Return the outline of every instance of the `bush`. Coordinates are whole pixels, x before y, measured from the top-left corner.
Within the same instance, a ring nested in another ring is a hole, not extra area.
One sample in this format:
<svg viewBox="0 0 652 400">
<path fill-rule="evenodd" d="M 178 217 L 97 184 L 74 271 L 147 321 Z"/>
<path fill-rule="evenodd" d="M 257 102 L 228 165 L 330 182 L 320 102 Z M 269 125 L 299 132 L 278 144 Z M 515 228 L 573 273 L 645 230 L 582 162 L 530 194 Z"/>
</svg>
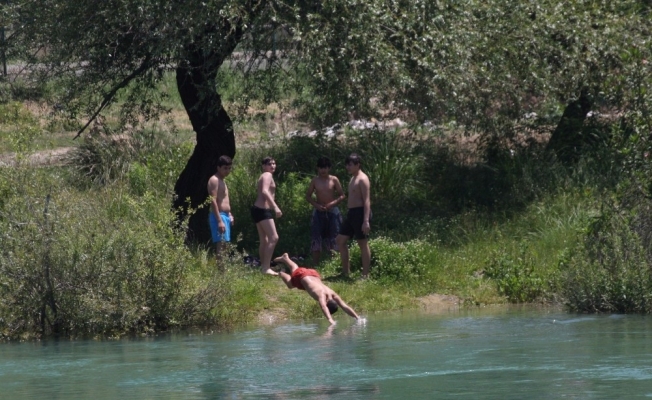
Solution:
<svg viewBox="0 0 652 400">
<path fill-rule="evenodd" d="M 587 230 L 584 242 L 562 266 L 564 271 L 563 292 L 568 307 L 572 310 L 586 312 L 625 312 L 652 313 L 652 277 L 648 254 L 649 250 L 643 246 L 639 235 L 632 227 L 632 220 L 636 220 L 629 214 L 610 209 L 594 220 Z"/>
<path fill-rule="evenodd" d="M 424 283 L 423 280 L 427 278 L 427 272 L 434 267 L 436 257 L 436 253 L 433 249 L 432 245 L 426 242 L 418 240 L 413 240 L 402 243 L 396 243 L 387 238 L 381 237 L 370 240 L 370 245 L 372 256 L 372 261 L 371 276 L 375 279 L 381 282 L 400 282 L 408 286 L 412 283 L 417 282 Z M 359 250 L 355 250 L 356 257 L 352 257 L 352 267 L 361 268 Z M 352 245 L 357 248 L 357 245 Z"/>
<path fill-rule="evenodd" d="M 515 258 L 504 252 L 494 252 L 488 261 L 484 273 L 485 277 L 494 280 L 497 286 L 499 293 L 507 298 L 509 302 L 516 303 L 530 302 L 541 299 L 547 292 L 546 287 L 545 280 L 537 273 L 533 258 L 528 253 L 527 248 L 521 248 L 519 256 Z"/>
<path fill-rule="evenodd" d="M 79 335 L 144 333 L 177 327 L 227 323 L 217 319 L 221 315 L 212 311 L 232 293 L 227 279 L 214 271 L 214 260 L 196 256 L 184 245 L 183 236 L 173 228 L 174 215 L 167 206 L 168 201 L 152 194 L 134 198 L 119 186 L 97 191 L 89 198 L 80 197 L 73 191 L 68 191 L 56 175 L 43 179 L 40 171 L 19 176 L 21 191 L 10 194 L 0 211 L 0 240 L 2 247 L 0 258 L 0 337 L 15 337 L 26 334 L 43 335 Z M 55 193 L 43 197 L 53 185 L 61 188 Z"/>
</svg>

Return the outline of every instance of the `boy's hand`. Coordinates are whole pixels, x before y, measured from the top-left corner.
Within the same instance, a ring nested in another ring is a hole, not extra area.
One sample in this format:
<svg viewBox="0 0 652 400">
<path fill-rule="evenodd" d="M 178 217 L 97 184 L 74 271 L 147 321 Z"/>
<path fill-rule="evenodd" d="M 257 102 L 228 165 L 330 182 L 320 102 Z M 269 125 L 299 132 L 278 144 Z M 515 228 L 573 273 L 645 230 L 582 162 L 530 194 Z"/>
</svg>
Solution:
<svg viewBox="0 0 652 400">
<path fill-rule="evenodd" d="M 363 222 L 362 227 L 362 232 L 366 235 L 368 235 L 370 231 L 370 224 L 367 220 L 366 222 Z"/>
</svg>

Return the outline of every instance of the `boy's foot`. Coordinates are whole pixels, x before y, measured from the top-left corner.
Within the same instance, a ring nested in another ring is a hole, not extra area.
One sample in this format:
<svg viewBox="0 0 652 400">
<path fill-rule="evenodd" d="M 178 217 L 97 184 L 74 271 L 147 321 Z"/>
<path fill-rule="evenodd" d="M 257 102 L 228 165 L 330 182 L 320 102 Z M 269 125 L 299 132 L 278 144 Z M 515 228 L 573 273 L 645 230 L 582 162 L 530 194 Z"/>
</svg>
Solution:
<svg viewBox="0 0 652 400">
<path fill-rule="evenodd" d="M 262 273 L 265 274 L 269 275 L 276 276 L 279 274 L 270 268 L 266 268 L 262 267 L 261 270 Z"/>
<path fill-rule="evenodd" d="M 287 259 L 288 255 L 289 254 L 285 253 L 284 254 L 280 256 L 275 258 L 273 261 L 277 263 L 284 262 L 285 259 Z"/>
</svg>

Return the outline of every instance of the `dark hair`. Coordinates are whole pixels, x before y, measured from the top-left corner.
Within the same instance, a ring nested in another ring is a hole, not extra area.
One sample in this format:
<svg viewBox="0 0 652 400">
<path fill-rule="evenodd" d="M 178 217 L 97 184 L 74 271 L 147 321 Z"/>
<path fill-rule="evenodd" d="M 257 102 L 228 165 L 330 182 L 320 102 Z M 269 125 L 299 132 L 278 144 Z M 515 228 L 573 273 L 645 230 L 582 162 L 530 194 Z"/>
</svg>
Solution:
<svg viewBox="0 0 652 400">
<path fill-rule="evenodd" d="M 267 156 L 269 157 L 265 157 L 262 161 L 262 165 L 267 165 L 271 163 L 273 161 L 275 161 L 274 158 Z"/>
<path fill-rule="evenodd" d="M 362 160 L 360 156 L 356 153 L 352 153 L 345 159 L 345 163 L 346 165 L 351 164 L 360 165 L 362 164 Z"/>
<path fill-rule="evenodd" d="M 317 167 L 320 168 L 330 168 L 332 167 L 331 160 L 327 157 L 320 157 L 317 161 Z"/>
<path fill-rule="evenodd" d="M 217 163 L 217 167 L 232 165 L 232 160 L 229 156 L 223 155 L 221 156 L 220 156 Z"/>
<path fill-rule="evenodd" d="M 338 311 L 338 307 L 337 303 L 333 300 L 331 299 L 326 303 L 327 305 L 327 307 L 331 315 Z"/>
</svg>

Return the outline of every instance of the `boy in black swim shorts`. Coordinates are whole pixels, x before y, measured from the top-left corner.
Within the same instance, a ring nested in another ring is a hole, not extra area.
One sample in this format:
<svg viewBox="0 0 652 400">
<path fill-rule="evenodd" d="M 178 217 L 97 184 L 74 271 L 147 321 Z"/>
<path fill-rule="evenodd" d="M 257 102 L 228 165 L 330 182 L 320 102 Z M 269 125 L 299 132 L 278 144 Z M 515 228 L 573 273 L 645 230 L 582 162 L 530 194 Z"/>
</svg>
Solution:
<svg viewBox="0 0 652 400">
<path fill-rule="evenodd" d="M 276 167 L 276 162 L 272 157 L 267 157 L 262 160 L 262 173 L 257 183 L 257 198 L 251 210 L 251 214 L 257 229 L 259 236 L 259 255 L 261 262 L 261 273 L 272 275 L 277 275 L 277 273 L 271 269 L 271 261 L 274 249 L 279 239 L 275 226 L 274 217 L 279 218 L 282 216 L 282 212 L 275 201 L 275 193 L 276 185 L 273 177 Z"/>
<path fill-rule="evenodd" d="M 362 158 L 354 152 L 345 161 L 346 169 L 352 176 L 348 188 L 348 211 L 346 220 L 342 224 L 339 235 L 336 240 L 340 251 L 342 266 L 342 273 L 347 277 L 350 273 L 350 264 L 349 253 L 347 243 L 351 238 L 355 238 L 360 248 L 361 252 L 362 270 L 361 276 L 364 280 L 369 277 L 371 253 L 368 241 L 370 229 L 371 212 L 370 203 L 370 182 L 368 177 L 361 169 Z"/>
<path fill-rule="evenodd" d="M 349 237 L 351 237 L 357 240 L 361 240 L 368 239 L 369 235 L 364 233 L 362 229 L 363 224 L 364 220 L 364 207 L 355 207 L 349 209 L 347 213 L 346 219 L 341 226 L 340 230 L 340 234 Z M 370 222 L 372 216 L 370 212 L 369 221 Z"/>
</svg>

